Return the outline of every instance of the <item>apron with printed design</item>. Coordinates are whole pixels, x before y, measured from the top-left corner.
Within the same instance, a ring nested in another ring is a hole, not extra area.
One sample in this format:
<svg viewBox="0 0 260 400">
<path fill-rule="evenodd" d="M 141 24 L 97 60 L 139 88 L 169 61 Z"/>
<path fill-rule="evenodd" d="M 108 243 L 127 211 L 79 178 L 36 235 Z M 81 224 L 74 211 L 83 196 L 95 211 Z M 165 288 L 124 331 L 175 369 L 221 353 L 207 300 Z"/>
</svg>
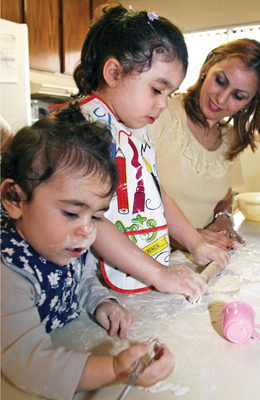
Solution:
<svg viewBox="0 0 260 400">
<path fill-rule="evenodd" d="M 115 118 L 114 114 L 98 96 L 93 95 L 81 102 L 81 110 L 87 119 L 94 120 L 101 120 L 107 124 L 114 138 L 114 156 L 119 172 L 119 183 L 115 194 L 110 203 L 109 209 L 104 215 L 134 242 L 137 246 L 162 264 L 169 266 L 170 250 L 168 232 L 157 175 L 154 147 L 145 128 L 131 131 Z M 100 262 L 102 274 L 107 284 L 116 291 L 127 293 L 133 293 L 145 291 L 151 289 L 146 284 L 135 279 L 123 272 L 101 260 Z"/>
</svg>

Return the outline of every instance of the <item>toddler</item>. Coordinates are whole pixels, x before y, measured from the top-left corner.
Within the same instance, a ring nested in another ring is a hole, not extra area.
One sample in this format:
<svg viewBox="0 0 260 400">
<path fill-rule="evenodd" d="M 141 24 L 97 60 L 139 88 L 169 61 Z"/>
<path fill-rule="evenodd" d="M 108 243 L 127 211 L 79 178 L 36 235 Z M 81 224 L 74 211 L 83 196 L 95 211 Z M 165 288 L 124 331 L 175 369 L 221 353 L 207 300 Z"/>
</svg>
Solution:
<svg viewBox="0 0 260 400">
<path fill-rule="evenodd" d="M 93 356 L 87 353 L 68 351 L 64 348 L 54 348 L 49 333 L 55 329 L 63 326 L 78 317 L 81 311 L 88 312 L 96 316 L 96 320 L 113 336 L 118 332 L 120 338 L 124 338 L 127 330 L 133 322 L 133 318 L 100 283 L 94 273 L 88 255 L 88 250 L 95 238 L 97 226 L 102 223 L 104 212 L 108 209 L 111 197 L 117 186 L 117 169 L 110 156 L 111 134 L 103 125 L 86 121 L 77 104 L 72 104 L 58 112 L 55 116 L 41 119 L 32 126 L 21 129 L 15 136 L 2 158 L 1 189 L 3 211 L 2 220 L 1 274 L 2 283 L 2 372 L 7 379 L 20 389 L 50 399 L 71 400 L 75 392 L 95 389 L 108 385 L 126 382 L 133 363 L 147 351 L 148 343 L 142 343 L 122 352 L 117 356 Z M 141 385 L 148 386 L 168 376 L 173 371 L 173 356 L 164 344 L 157 360 L 148 368 L 137 383 Z"/>
</svg>

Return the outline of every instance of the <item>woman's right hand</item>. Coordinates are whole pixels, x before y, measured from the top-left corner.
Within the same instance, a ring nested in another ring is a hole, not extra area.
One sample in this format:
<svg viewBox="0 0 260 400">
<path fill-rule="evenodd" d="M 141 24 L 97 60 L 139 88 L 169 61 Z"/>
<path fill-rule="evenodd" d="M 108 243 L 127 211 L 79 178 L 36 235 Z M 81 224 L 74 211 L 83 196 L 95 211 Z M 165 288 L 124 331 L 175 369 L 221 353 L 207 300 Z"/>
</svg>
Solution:
<svg viewBox="0 0 260 400">
<path fill-rule="evenodd" d="M 221 231 L 217 232 L 207 228 L 205 229 L 197 229 L 200 234 L 205 242 L 209 244 L 213 245 L 223 250 L 228 252 L 228 251 L 237 249 L 239 246 L 237 240 L 231 239 L 226 235 L 226 231 Z"/>
</svg>

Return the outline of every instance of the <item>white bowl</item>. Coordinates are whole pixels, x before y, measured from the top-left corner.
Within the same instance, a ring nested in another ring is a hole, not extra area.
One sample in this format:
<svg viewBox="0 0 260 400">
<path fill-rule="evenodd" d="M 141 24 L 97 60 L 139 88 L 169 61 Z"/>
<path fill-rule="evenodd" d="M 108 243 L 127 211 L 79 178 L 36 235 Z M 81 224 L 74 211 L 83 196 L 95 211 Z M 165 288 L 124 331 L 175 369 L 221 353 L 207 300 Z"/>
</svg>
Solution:
<svg viewBox="0 0 260 400">
<path fill-rule="evenodd" d="M 249 193 L 243 193 L 239 194 L 236 196 L 237 204 L 238 208 L 246 219 L 254 221 L 260 221 L 260 192 L 253 192 Z"/>
</svg>

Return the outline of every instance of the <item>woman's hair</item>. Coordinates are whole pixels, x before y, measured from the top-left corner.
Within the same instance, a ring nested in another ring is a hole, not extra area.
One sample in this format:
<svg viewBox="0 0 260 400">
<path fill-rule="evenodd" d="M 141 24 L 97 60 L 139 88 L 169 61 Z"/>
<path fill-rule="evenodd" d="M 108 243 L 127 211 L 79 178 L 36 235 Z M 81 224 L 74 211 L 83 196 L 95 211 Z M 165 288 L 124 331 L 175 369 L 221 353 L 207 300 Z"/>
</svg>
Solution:
<svg viewBox="0 0 260 400">
<path fill-rule="evenodd" d="M 225 125 L 233 119 L 234 130 L 235 134 L 231 145 L 226 156 L 227 159 L 231 160 L 249 145 L 253 151 L 257 148 L 257 133 L 260 133 L 260 42 L 250 39 L 245 38 L 226 43 L 212 50 L 207 57 L 200 71 L 200 76 L 196 83 L 188 89 L 184 97 L 184 106 L 187 113 L 193 122 L 207 128 L 208 124 L 206 119 L 200 108 L 199 100 L 201 88 L 208 71 L 217 63 L 230 58 L 238 58 L 243 61 L 247 71 L 254 71 L 257 81 L 256 94 L 246 107 L 245 110 L 240 110 L 235 114 L 230 116 L 228 120 L 221 125 Z"/>
<path fill-rule="evenodd" d="M 106 182 L 108 178 L 110 181 L 110 187 L 107 195 L 111 195 L 116 189 L 118 181 L 118 177 L 116 165 L 110 155 L 112 143 L 112 137 L 110 132 L 104 125 L 100 125 L 100 123 L 87 121 L 81 112 L 77 101 L 75 104 L 71 104 L 59 110 L 54 116 L 42 118 L 31 126 L 20 129 L 14 137 L 6 151 L 2 157 L 1 180 L 10 179 L 14 181 L 13 185 L 17 183 L 26 195 L 26 202 L 30 202 L 36 187 L 49 180 L 58 169 L 62 168 L 74 172 L 81 171 L 83 175 L 98 174 L 101 182 Z M 14 201 L 17 201 L 16 193 L 11 187 L 9 191 L 6 195 Z"/>
<path fill-rule="evenodd" d="M 90 94 L 104 85 L 103 68 L 107 60 L 112 57 L 118 60 L 122 68 L 122 74 L 127 75 L 134 71 L 140 72 L 150 69 L 154 58 L 157 57 L 166 62 L 171 62 L 177 58 L 182 64 L 184 72 L 187 73 L 188 57 L 187 48 L 182 34 L 178 28 L 169 21 L 162 17 L 158 17 L 154 14 L 149 17 L 146 11 L 138 12 L 125 9 L 121 4 L 112 2 L 101 6 L 96 10 L 96 15 L 91 24 L 90 29 L 85 39 L 82 49 L 80 62 L 75 69 L 74 74 L 74 79 L 79 90 L 77 98 Z"/>
</svg>

